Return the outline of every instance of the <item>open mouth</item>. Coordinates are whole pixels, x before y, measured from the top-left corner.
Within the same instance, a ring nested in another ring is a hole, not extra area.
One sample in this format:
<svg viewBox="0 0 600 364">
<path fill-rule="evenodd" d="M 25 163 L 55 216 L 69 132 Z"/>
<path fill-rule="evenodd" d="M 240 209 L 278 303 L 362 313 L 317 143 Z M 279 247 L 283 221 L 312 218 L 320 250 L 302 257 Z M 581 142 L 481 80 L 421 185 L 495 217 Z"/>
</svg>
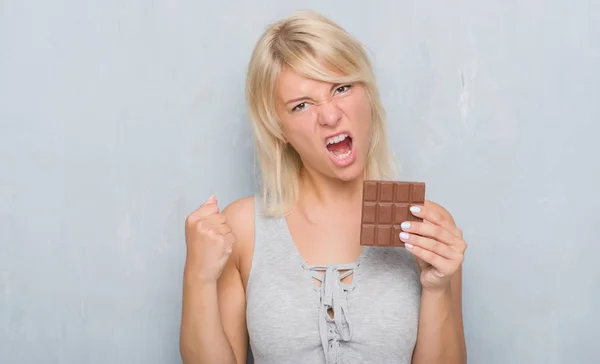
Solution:
<svg viewBox="0 0 600 364">
<path fill-rule="evenodd" d="M 331 137 L 326 140 L 326 147 L 332 156 L 339 161 L 343 161 L 351 159 L 353 153 L 352 144 L 352 138 L 346 133 L 342 133 L 335 136 Z"/>
</svg>

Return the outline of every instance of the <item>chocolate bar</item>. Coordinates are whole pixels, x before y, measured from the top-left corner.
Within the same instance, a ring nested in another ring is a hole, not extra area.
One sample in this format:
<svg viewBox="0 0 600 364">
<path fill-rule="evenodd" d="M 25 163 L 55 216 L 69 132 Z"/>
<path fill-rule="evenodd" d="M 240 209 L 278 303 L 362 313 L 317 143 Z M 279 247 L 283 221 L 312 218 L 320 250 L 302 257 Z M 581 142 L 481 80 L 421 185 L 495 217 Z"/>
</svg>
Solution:
<svg viewBox="0 0 600 364">
<path fill-rule="evenodd" d="M 360 246 L 384 246 L 403 247 L 404 243 L 400 240 L 399 235 L 401 231 L 400 224 L 405 221 L 423 221 L 411 213 L 409 209 L 412 205 L 423 205 L 425 200 L 425 182 L 403 182 L 366 180 L 363 185 L 363 201 Z"/>
</svg>

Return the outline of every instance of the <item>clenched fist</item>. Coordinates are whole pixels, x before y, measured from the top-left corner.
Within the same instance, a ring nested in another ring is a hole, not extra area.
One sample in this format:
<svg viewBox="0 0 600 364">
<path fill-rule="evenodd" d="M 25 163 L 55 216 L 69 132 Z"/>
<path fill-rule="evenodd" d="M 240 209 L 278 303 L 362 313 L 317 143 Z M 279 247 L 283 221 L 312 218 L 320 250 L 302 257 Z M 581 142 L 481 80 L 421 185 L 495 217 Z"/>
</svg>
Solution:
<svg viewBox="0 0 600 364">
<path fill-rule="evenodd" d="M 186 220 L 186 225 L 185 232 L 187 248 L 186 267 L 187 272 L 193 274 L 207 283 L 216 283 L 222 272 L 232 252 L 232 247 L 236 239 L 229 226 L 227 225 L 225 216 L 219 213 L 219 208 L 215 197 L 211 196 L 206 202 L 195 211 L 190 214 Z"/>
</svg>

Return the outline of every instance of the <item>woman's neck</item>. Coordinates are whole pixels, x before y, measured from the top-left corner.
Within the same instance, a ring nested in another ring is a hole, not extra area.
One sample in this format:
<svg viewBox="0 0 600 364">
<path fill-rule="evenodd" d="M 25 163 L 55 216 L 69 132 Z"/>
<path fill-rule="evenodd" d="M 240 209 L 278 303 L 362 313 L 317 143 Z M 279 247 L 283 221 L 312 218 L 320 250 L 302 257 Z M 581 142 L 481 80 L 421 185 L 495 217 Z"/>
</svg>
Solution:
<svg viewBox="0 0 600 364">
<path fill-rule="evenodd" d="M 349 181 L 345 181 L 325 176 L 315 171 L 311 171 L 304 169 L 300 174 L 300 198 L 298 202 L 300 206 L 310 206 L 319 205 L 325 208 L 336 206 L 352 206 L 359 205 L 362 199 L 362 191 L 363 179 L 362 177 Z"/>
</svg>

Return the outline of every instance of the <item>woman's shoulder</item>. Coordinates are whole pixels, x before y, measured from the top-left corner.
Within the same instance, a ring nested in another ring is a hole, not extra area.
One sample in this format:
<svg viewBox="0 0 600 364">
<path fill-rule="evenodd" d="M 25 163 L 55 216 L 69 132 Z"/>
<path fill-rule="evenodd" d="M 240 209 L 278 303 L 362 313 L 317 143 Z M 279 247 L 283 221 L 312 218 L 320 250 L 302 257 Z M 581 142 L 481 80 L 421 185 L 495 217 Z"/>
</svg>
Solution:
<svg viewBox="0 0 600 364">
<path fill-rule="evenodd" d="M 222 213 L 226 218 L 227 223 L 234 232 L 234 233 L 239 232 L 241 233 L 248 232 L 249 229 L 253 229 L 254 221 L 254 196 L 247 196 L 232 202 L 223 209 Z"/>
<path fill-rule="evenodd" d="M 243 282 L 247 282 L 250 264 L 254 248 L 254 221 L 255 201 L 254 196 L 247 196 L 234 201 L 228 205 L 223 209 L 222 214 L 225 218 L 227 224 L 236 238 L 233 248 L 232 257 L 236 264 L 235 264 L 241 275 Z"/>
<path fill-rule="evenodd" d="M 236 244 L 242 251 L 249 246 L 253 245 L 254 237 L 254 221 L 255 201 L 254 196 L 247 196 L 234 201 L 225 207 L 222 212 L 226 219 L 226 222 L 236 237 Z"/>
</svg>

